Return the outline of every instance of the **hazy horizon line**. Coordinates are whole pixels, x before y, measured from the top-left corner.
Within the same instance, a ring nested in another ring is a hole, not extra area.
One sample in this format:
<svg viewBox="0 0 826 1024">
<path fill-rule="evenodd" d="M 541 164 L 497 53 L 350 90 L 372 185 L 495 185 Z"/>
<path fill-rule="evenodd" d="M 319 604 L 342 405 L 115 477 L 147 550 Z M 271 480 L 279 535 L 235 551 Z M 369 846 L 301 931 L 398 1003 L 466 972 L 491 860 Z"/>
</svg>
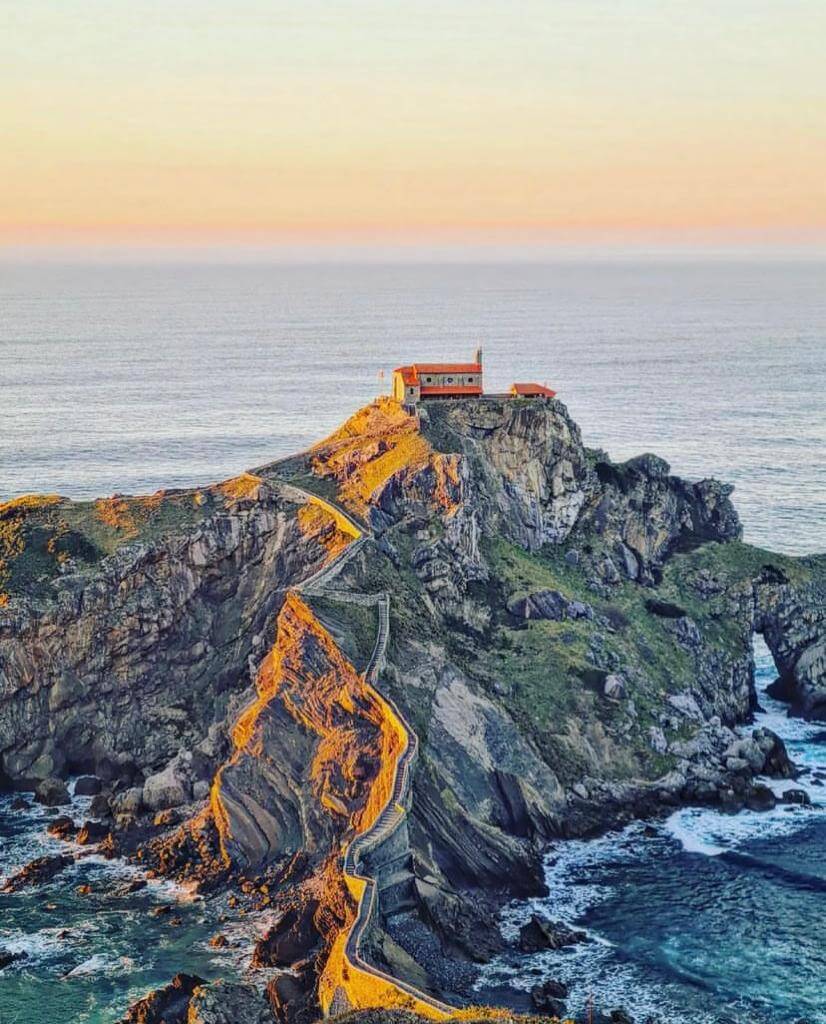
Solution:
<svg viewBox="0 0 826 1024">
<path fill-rule="evenodd" d="M 570 241 L 429 242 L 419 241 L 354 241 L 272 242 L 214 241 L 197 243 L 148 241 L 84 242 L 0 242 L 0 264 L 57 263 L 210 263 L 233 264 L 265 263 L 280 264 L 379 263 L 537 263 L 563 261 L 610 262 L 645 258 L 665 260 L 723 260 L 813 262 L 826 261 L 826 240 L 793 241 L 758 241 L 685 241 L 643 240 L 574 242 Z"/>
</svg>

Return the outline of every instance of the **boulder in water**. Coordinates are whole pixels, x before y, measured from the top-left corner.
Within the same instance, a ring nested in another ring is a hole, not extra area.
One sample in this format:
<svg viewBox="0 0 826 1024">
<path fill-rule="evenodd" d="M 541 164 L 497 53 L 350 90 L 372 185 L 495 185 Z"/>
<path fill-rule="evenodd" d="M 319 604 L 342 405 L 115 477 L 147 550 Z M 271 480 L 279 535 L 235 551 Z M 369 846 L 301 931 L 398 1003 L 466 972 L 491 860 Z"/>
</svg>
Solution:
<svg viewBox="0 0 826 1024">
<path fill-rule="evenodd" d="M 66 783 L 62 780 L 55 778 L 48 778 L 41 781 L 38 785 L 35 791 L 35 800 L 47 807 L 53 807 L 70 804 L 71 798 Z"/>
<path fill-rule="evenodd" d="M 747 807 L 751 810 L 761 812 L 772 810 L 777 805 L 777 800 L 773 792 L 768 786 L 759 783 L 752 786 L 746 796 L 745 802 Z"/>
<path fill-rule="evenodd" d="M 100 842 L 109 834 L 109 827 L 98 821 L 87 820 L 77 834 L 76 840 L 79 844 L 84 845 Z"/>
<path fill-rule="evenodd" d="M 538 1012 L 562 1019 L 565 1012 L 564 1001 L 568 994 L 568 989 L 565 984 L 554 979 L 548 979 L 532 987 L 531 992 L 531 999 L 532 1005 Z"/>
<path fill-rule="evenodd" d="M 569 928 L 561 922 L 555 922 L 534 913 L 528 922 L 520 928 L 519 943 L 520 949 L 524 952 L 535 952 L 547 949 L 558 949 L 585 941 L 587 937 L 585 932 L 574 930 Z"/>
<path fill-rule="evenodd" d="M 194 991 L 206 982 L 200 976 L 181 974 L 176 974 L 171 983 L 155 990 L 130 1006 L 120 1024 L 187 1024 L 189 1007 Z"/>
<path fill-rule="evenodd" d="M 76 781 L 74 790 L 75 796 L 94 796 L 100 793 L 102 789 L 102 785 L 101 780 L 94 776 L 81 776 Z"/>
<path fill-rule="evenodd" d="M 6 880 L 2 892 L 16 892 L 26 887 L 45 883 L 67 867 L 73 862 L 73 857 L 66 855 L 53 855 L 35 859 L 27 865 L 20 871 Z"/>
<path fill-rule="evenodd" d="M 89 809 L 90 816 L 97 819 L 111 817 L 111 809 L 109 797 L 102 793 L 98 793 L 92 800 Z"/>
<path fill-rule="evenodd" d="M 790 804 L 802 806 L 810 806 L 812 802 L 808 794 L 805 790 L 798 788 L 790 788 L 783 792 L 781 798 L 781 802 L 785 804 Z"/>
<path fill-rule="evenodd" d="M 69 839 L 77 832 L 77 828 L 72 817 L 65 815 L 60 815 L 52 820 L 47 827 L 47 833 L 61 839 Z"/>
</svg>

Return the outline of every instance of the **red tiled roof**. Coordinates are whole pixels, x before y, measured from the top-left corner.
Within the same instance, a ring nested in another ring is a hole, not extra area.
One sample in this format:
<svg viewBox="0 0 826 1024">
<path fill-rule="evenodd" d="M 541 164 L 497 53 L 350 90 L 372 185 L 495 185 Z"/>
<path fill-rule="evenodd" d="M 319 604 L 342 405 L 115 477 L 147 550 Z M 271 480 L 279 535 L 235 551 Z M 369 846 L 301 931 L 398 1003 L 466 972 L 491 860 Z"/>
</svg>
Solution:
<svg viewBox="0 0 826 1024">
<path fill-rule="evenodd" d="M 444 373 L 473 374 L 482 372 L 482 366 L 478 363 L 420 363 L 414 365 L 414 369 L 419 373 Z"/>
<path fill-rule="evenodd" d="M 406 385 L 414 385 L 419 383 L 419 374 L 482 374 L 482 366 L 478 363 L 421 363 L 396 368 L 394 372 L 401 374 Z"/>
<path fill-rule="evenodd" d="M 481 385 L 453 385 L 439 386 L 425 385 L 421 387 L 420 393 L 423 398 L 429 395 L 444 395 L 457 394 L 482 395 L 482 389 Z"/>
<path fill-rule="evenodd" d="M 511 387 L 511 392 L 516 395 L 523 396 L 531 396 L 554 397 L 556 392 L 542 385 L 535 383 L 514 383 Z"/>
</svg>

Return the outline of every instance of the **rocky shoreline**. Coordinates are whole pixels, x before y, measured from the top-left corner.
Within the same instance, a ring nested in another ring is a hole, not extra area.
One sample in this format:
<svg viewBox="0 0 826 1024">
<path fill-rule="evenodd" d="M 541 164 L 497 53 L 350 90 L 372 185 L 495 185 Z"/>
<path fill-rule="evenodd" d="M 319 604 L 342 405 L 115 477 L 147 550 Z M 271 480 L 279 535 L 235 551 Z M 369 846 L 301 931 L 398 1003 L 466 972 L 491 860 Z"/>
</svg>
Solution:
<svg viewBox="0 0 826 1024">
<path fill-rule="evenodd" d="M 792 559 L 745 546 L 728 487 L 715 481 L 683 482 L 652 454 L 615 465 L 603 452 L 586 448 L 561 402 L 545 401 L 467 401 L 427 407 L 415 419 L 387 400 L 368 406 L 314 451 L 209 488 L 79 508 L 60 499 L 7 503 L 0 516 L 15 546 L 1 557 L 6 597 L 0 609 L 0 779 L 58 811 L 53 833 L 226 899 L 233 914 L 271 919 L 251 962 L 268 982 L 250 990 L 182 977 L 127 1018 L 147 1022 L 177 1014 L 207 1024 L 231 1012 L 301 1023 L 317 1018 L 319 978 L 351 907 L 332 854 L 369 806 L 383 771 L 381 725 L 358 681 L 376 626 L 360 597 L 390 594 L 392 629 L 381 685 L 409 719 L 420 738 L 410 811 L 402 833 L 371 855 L 369 868 L 379 887 L 379 914 L 368 936 L 371 960 L 390 974 L 459 1005 L 472 999 L 476 967 L 503 950 L 494 917 L 505 901 L 542 892 L 541 853 L 551 839 L 589 836 L 688 804 L 768 811 L 779 798 L 758 776 L 791 780 L 784 801 L 805 802 L 781 739 L 763 727 L 741 736 L 756 707 L 751 636 L 762 633 L 779 667 L 775 692 L 808 718 L 823 716 L 826 559 Z M 366 525 L 368 535 L 325 591 L 298 605 L 288 595 L 351 542 L 334 508 Z M 550 982 L 530 997 L 487 995 L 516 1009 L 555 1014 L 565 998 Z M 66 775 L 79 773 L 92 803 L 88 822 L 65 822 Z M 562 925 L 537 919 L 523 943 L 567 941 Z M 5 882 L 13 891 L 62 869 L 59 856 Z M 327 513 L 300 498 L 315 493 L 333 504 Z"/>
</svg>

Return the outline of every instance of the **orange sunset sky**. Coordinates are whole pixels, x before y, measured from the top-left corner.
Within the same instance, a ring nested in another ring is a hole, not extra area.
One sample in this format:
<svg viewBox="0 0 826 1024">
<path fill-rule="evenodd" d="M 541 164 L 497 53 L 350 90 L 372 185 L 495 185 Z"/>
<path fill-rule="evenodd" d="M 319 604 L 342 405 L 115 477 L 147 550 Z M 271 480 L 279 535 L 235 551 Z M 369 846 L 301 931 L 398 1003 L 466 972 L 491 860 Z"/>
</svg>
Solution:
<svg viewBox="0 0 826 1024">
<path fill-rule="evenodd" d="M 0 243 L 175 240 L 476 239 L 609 238 L 826 240 L 826 4 L 821 0 L 553 0 L 513 2 L 342 2 L 94 0 L 29 0 L 0 7 Z"/>
</svg>

